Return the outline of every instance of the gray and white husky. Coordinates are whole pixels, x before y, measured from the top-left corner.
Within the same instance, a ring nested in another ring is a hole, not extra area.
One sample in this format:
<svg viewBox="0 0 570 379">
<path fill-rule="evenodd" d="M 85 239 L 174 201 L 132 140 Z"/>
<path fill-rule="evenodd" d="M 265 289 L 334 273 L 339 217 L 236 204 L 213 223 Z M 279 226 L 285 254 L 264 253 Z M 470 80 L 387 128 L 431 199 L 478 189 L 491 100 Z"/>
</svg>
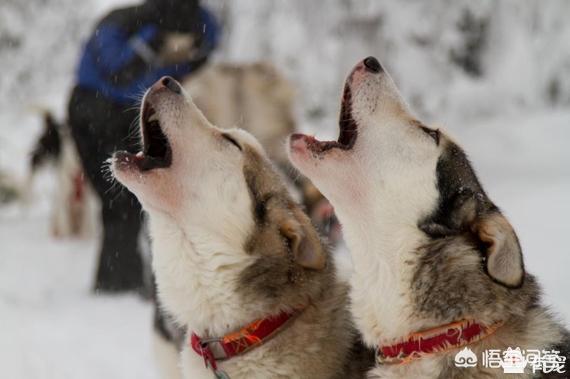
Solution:
<svg viewBox="0 0 570 379">
<path fill-rule="evenodd" d="M 443 132 L 425 125 L 412 115 L 389 75 L 375 58 L 369 57 L 356 65 L 346 80 L 340 114 L 340 134 L 337 141 L 321 142 L 310 136 L 295 134 L 290 137 L 289 153 L 291 161 L 332 203 L 343 227 L 345 237 L 353 258 L 354 272 L 351 281 L 351 296 L 353 316 L 366 344 L 378 348 L 377 365 L 369 374 L 375 378 L 491 378 L 570 377 L 569 363 L 565 362 L 565 373 L 533 373 L 529 364 L 523 374 L 506 374 L 504 369 L 486 367 L 480 362 L 474 367 L 456 367 L 454 357 L 461 349 L 468 348 L 478 357 L 487 349 L 507 350 L 512 348 L 559 351 L 560 359 L 568 358 L 570 335 L 540 302 L 540 290 L 535 277 L 525 272 L 521 250 L 516 234 L 506 218 L 486 194 L 461 147 Z"/>
<path fill-rule="evenodd" d="M 116 178 L 138 197 L 149 217 L 154 271 L 161 303 L 194 336 L 185 344 L 181 359 L 184 378 L 211 378 L 214 372 L 204 365 L 206 352 L 215 358 L 207 363 L 220 377 L 243 378 L 362 378 L 373 359 L 360 344 L 350 320 L 347 304 L 348 286 L 336 279 L 334 264 L 316 231 L 298 203 L 294 201 L 257 140 L 248 133 L 240 129 L 223 130 L 211 125 L 175 80 L 165 77 L 158 82 L 145 94 L 141 112 L 142 151 L 135 155 L 124 152 L 117 152 L 112 159 L 112 170 Z M 258 320 L 273 320 L 284 313 L 296 315 L 259 345 L 252 330 L 260 330 Z M 252 345 L 241 354 L 225 359 L 227 344 L 237 340 Z"/>
</svg>

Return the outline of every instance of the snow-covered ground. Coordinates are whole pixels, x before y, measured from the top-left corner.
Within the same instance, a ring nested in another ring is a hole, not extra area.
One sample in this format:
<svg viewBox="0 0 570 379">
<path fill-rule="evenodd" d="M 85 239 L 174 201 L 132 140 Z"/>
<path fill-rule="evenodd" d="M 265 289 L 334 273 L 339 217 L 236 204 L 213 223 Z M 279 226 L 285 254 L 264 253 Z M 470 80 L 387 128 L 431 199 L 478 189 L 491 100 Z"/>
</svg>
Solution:
<svg viewBox="0 0 570 379">
<path fill-rule="evenodd" d="M 544 288 L 546 302 L 570 324 L 570 238 L 570 147 L 570 24 L 566 22 L 570 4 L 565 0 L 466 1 L 415 1 L 331 0 L 326 8 L 307 1 L 210 1 L 227 24 L 225 41 L 216 60 L 270 59 L 283 69 L 299 88 L 299 117 L 301 128 L 325 137 L 335 135 L 339 93 L 345 74 L 356 61 L 371 53 L 382 59 L 413 106 L 427 122 L 439 123 L 464 145 L 492 199 L 505 211 L 520 238 L 528 271 L 537 275 Z M 50 193 L 55 190 L 53 180 L 45 173 L 33 185 L 34 201 L 26 208 L 16 205 L 0 208 L 0 377 L 13 379 L 36 378 L 156 378 L 151 349 L 151 306 L 136 296 L 94 296 L 90 291 L 96 260 L 96 240 L 62 241 L 51 238 L 48 225 Z M 22 179 L 25 174 L 28 153 L 41 124 L 33 108 L 38 105 L 50 106 L 61 116 L 81 41 L 89 32 L 95 19 L 113 5 L 129 2 L 125 0 L 3 0 L 0 5 L 0 168 Z M 468 8 L 476 23 L 487 25 L 485 45 L 478 56 L 481 72 L 475 76 L 449 61 L 450 51 L 460 51 L 467 37 L 455 28 Z"/>
<path fill-rule="evenodd" d="M 2 244 L 0 258 L 0 354 L 1 377 L 15 379 L 132 378 L 149 379 L 157 377 L 151 350 L 151 306 L 134 296 L 95 296 L 88 290 L 92 283 L 96 257 L 93 241 L 53 241 L 47 230 L 45 212 L 38 212 L 26 217 L 17 213 L 0 215 L 0 240 Z"/>
</svg>

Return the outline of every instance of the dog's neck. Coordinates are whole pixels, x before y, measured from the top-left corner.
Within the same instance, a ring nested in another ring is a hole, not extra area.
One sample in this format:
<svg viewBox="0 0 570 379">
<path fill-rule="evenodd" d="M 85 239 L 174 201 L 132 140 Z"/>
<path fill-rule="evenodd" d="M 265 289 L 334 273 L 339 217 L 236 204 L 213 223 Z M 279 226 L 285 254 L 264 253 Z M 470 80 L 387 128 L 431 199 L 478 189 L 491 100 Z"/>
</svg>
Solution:
<svg viewBox="0 0 570 379">
<path fill-rule="evenodd" d="M 403 203 L 398 199 L 391 199 L 380 203 L 362 207 L 362 209 L 337 207 L 337 212 L 342 223 L 347 244 L 351 252 L 354 268 L 351 280 L 351 296 L 353 316 L 366 344 L 372 347 L 384 342 L 403 337 L 421 326 L 412 324 L 407 316 L 411 313 L 410 298 L 411 266 L 405 262 L 411 258 L 413 252 L 424 242 L 426 237 L 416 226 L 417 213 L 412 204 L 409 209 L 398 209 L 397 205 Z"/>
<path fill-rule="evenodd" d="M 411 316 L 412 310 L 410 297 L 412 269 L 406 262 L 412 257 L 412 253 L 425 239 L 423 233 L 412 223 L 404 217 L 397 217 L 397 213 L 386 210 L 378 217 L 360 217 L 361 224 L 343 223 L 344 234 L 351 253 L 354 267 L 351 279 L 351 291 L 352 315 L 366 345 L 373 348 L 401 339 L 416 331 L 422 330 L 423 325 L 416 324 Z M 431 356 L 405 365 L 389 366 L 381 365 L 371 371 L 369 375 L 377 374 L 379 378 L 387 373 L 383 370 L 395 370 L 392 377 L 436 377 L 439 369 L 437 362 Z M 339 213 L 341 221 L 343 215 Z"/>
<path fill-rule="evenodd" d="M 256 259 L 244 253 L 241 245 L 233 246 L 214 235 L 203 230 L 191 229 L 181 229 L 178 224 L 164 216 L 154 215 L 150 217 L 153 243 L 153 269 L 157 278 L 159 297 L 166 309 L 171 312 L 178 322 L 202 336 L 213 336 L 224 335 L 266 315 L 261 304 L 244 304 L 236 291 L 239 274 Z"/>
<path fill-rule="evenodd" d="M 404 340 L 411 334 L 426 329 L 420 318 L 412 317 L 414 311 L 412 306 L 411 287 L 414 266 L 409 263 L 413 261 L 417 249 L 429 239 L 417 226 L 417 220 L 422 219 L 433 205 L 421 198 L 409 200 L 394 193 L 383 193 L 368 201 L 362 197 L 360 207 L 336 207 L 339 218 L 343 223 L 345 237 L 351 252 L 354 270 L 351 280 L 351 299 L 353 316 L 366 344 L 374 348 Z M 379 365 L 369 373 L 384 377 L 437 377 L 440 371 L 439 356 L 429 355 L 404 365 Z M 428 194 L 427 198 L 437 199 L 436 195 Z M 428 204 L 422 210 L 421 204 Z"/>
</svg>

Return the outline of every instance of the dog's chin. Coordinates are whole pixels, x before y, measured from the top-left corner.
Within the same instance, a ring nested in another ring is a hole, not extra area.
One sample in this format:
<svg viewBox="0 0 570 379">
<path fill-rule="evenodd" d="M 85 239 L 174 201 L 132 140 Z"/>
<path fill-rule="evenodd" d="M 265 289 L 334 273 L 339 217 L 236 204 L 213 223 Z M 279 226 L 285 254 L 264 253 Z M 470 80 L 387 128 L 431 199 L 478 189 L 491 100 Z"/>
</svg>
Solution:
<svg viewBox="0 0 570 379">
<path fill-rule="evenodd" d="M 147 185 L 152 176 L 152 171 L 146 172 L 141 171 L 137 163 L 137 159 L 136 155 L 125 152 L 116 152 L 110 160 L 110 170 L 114 178 L 131 192 L 132 192 L 138 196 L 139 193 L 145 185 Z"/>
<path fill-rule="evenodd" d="M 111 171 L 115 179 L 129 191 L 134 194 L 143 206 L 146 211 L 158 211 L 169 214 L 176 212 L 180 205 L 180 200 L 182 197 L 180 194 L 181 189 L 177 185 L 176 179 L 177 175 L 172 168 L 166 169 L 140 170 L 137 155 L 122 152 L 118 152 L 113 156 L 111 164 Z"/>
<path fill-rule="evenodd" d="M 112 158 L 112 167 L 113 171 L 118 173 L 123 172 L 127 174 L 136 174 L 140 177 L 146 176 L 156 172 L 157 171 L 163 171 L 169 169 L 171 166 L 171 156 L 167 159 L 146 156 L 141 152 L 134 154 L 124 151 L 117 151 Z"/>
</svg>

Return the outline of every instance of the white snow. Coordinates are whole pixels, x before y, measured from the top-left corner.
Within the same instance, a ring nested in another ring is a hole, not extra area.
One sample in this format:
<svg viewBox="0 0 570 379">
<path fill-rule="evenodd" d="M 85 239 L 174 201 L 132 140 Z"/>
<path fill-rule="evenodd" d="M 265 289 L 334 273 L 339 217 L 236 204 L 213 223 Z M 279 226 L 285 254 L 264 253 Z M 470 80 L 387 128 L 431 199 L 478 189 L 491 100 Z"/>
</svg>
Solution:
<svg viewBox="0 0 570 379">
<path fill-rule="evenodd" d="M 299 88 L 298 112 L 301 128 L 329 138 L 335 136 L 338 101 L 344 77 L 353 64 L 369 54 L 380 58 L 422 118 L 449 131 L 466 148 L 491 198 L 502 208 L 515 227 L 523 247 L 527 270 L 537 275 L 544 288 L 546 302 L 570 324 L 570 238 L 570 200 L 570 25 L 567 21 L 570 3 L 564 0 L 446 1 L 416 1 L 332 0 L 325 4 L 301 0 L 283 2 L 243 0 L 210 2 L 227 23 L 223 46 L 215 59 L 238 61 L 267 58 L 283 69 Z M 94 296 L 90 291 L 96 260 L 96 241 L 62 241 L 51 238 L 48 225 L 50 192 L 55 190 L 52 178 L 44 173 L 34 185 L 35 200 L 27 210 L 15 205 L 0 209 L 0 377 L 13 379 L 36 378 L 157 378 L 150 346 L 152 306 L 134 296 Z M 98 0 L 3 0 L 0 5 L 0 167 L 23 179 L 28 153 L 41 124 L 34 107 L 47 105 L 62 117 L 82 39 L 89 34 L 94 21 L 111 7 L 128 1 Z M 489 18 L 489 42 L 481 57 L 483 75 L 474 78 L 449 61 L 449 50 L 461 45 L 462 37 L 454 28 L 466 8 L 477 16 Z M 554 80 L 556 97 L 550 97 Z"/>
<path fill-rule="evenodd" d="M 23 379 L 28 378 L 46 379 L 81 378 L 156 378 L 151 347 L 152 310 L 149 304 L 134 296 L 96 296 L 90 292 L 96 260 L 94 241 L 55 241 L 48 232 L 47 208 L 23 216 L 20 209 L 3 210 L 0 215 L 0 301 L 0 364 L 3 378 Z"/>
</svg>

